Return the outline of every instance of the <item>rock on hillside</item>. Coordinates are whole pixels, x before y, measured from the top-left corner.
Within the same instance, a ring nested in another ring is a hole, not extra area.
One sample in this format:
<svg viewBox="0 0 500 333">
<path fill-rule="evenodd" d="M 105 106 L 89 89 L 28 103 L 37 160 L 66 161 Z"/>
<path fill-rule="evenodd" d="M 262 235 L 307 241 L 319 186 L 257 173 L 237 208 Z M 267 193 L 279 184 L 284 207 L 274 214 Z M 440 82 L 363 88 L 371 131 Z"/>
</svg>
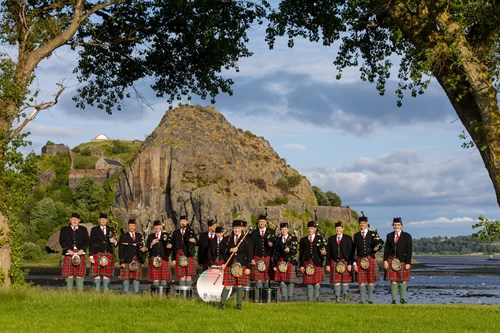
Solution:
<svg viewBox="0 0 500 333">
<path fill-rule="evenodd" d="M 235 128 L 217 111 L 211 107 L 191 106 L 184 105 L 166 112 L 158 127 L 143 143 L 138 156 L 120 179 L 116 188 L 116 204 L 124 218 L 134 217 L 143 225 L 149 220 L 165 218 L 171 222 L 176 221 L 180 215 L 187 213 L 190 219 L 194 216 L 194 224 L 196 228 L 206 230 L 206 220 L 217 216 L 219 222 L 225 224 L 237 217 L 250 221 L 251 215 L 256 215 L 264 211 L 264 206 L 287 202 L 285 206 L 302 213 L 307 207 L 316 205 L 316 198 L 308 180 L 286 164 L 265 139 Z M 174 226 L 169 222 L 169 230 Z"/>
</svg>

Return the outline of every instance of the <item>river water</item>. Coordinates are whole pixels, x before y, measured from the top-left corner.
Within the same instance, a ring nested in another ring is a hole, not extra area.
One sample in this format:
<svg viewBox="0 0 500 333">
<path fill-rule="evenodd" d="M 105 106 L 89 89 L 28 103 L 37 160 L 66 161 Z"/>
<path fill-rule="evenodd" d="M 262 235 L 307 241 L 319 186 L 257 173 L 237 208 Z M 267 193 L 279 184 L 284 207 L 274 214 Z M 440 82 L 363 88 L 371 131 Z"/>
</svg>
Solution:
<svg viewBox="0 0 500 333">
<path fill-rule="evenodd" d="M 413 256 L 418 263 L 412 266 L 411 275 L 411 280 L 408 285 L 408 302 L 415 304 L 500 304 L 500 256 L 489 260 L 487 256 Z M 64 288 L 64 279 L 60 277 L 58 268 L 40 268 L 32 267 L 26 279 L 34 285 L 46 288 Z M 390 303 L 389 283 L 384 280 L 381 274 L 381 281 L 376 284 L 375 298 L 377 303 Z M 322 284 L 320 302 L 332 302 L 333 289 L 326 281 Z M 301 283 L 301 277 L 295 289 L 294 301 L 306 301 L 306 288 Z M 357 303 L 359 299 L 357 283 L 353 283 L 350 287 L 349 303 Z M 115 276 L 112 280 L 111 288 L 117 292 L 121 290 L 121 283 L 117 278 L 119 271 L 117 268 Z M 141 292 L 149 292 L 149 283 L 141 280 Z M 92 279 L 87 276 L 85 284 L 86 291 L 92 289 Z M 143 277 L 146 277 L 146 270 L 143 270 Z"/>
</svg>

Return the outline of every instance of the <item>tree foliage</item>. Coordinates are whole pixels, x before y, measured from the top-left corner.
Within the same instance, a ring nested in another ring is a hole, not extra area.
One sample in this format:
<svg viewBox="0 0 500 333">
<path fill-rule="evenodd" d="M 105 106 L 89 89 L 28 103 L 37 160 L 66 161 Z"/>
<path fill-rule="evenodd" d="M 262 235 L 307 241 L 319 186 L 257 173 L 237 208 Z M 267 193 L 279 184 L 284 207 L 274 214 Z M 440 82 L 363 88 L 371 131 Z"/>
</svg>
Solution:
<svg viewBox="0 0 500 333">
<path fill-rule="evenodd" d="M 288 46 L 293 47 L 296 38 L 305 38 L 313 42 L 319 42 L 328 47 L 339 41 L 339 51 L 334 61 L 338 71 L 337 78 L 341 78 L 343 71 L 349 67 L 358 67 L 361 79 L 374 83 L 381 94 L 385 93 L 387 83 L 390 77 L 394 59 L 399 59 L 398 86 L 395 92 L 400 106 L 405 92 L 414 97 L 423 93 L 429 82 L 429 76 L 434 76 L 443 88 L 474 144 L 478 148 L 496 191 L 497 199 L 500 206 L 500 116 L 497 93 L 500 81 L 500 2 L 495 0 L 464 1 L 460 0 L 435 0 L 431 1 L 411 0 L 321 0 L 316 1 L 282 0 L 269 16 L 269 25 L 267 31 L 267 41 L 272 48 L 278 36 L 288 36 Z"/>
<path fill-rule="evenodd" d="M 491 242 L 498 240 L 500 240 L 500 220 L 491 220 L 482 216 L 479 217 L 479 222 L 473 225 L 472 228 L 474 229 L 478 228 L 482 228 L 482 229 L 472 234 L 472 236 L 482 241 Z"/>
<path fill-rule="evenodd" d="M 317 186 L 313 186 L 312 188 L 316 197 L 319 206 L 341 206 L 342 202 L 342 201 L 339 195 L 334 192 L 330 191 L 324 192 L 318 187 Z"/>
</svg>

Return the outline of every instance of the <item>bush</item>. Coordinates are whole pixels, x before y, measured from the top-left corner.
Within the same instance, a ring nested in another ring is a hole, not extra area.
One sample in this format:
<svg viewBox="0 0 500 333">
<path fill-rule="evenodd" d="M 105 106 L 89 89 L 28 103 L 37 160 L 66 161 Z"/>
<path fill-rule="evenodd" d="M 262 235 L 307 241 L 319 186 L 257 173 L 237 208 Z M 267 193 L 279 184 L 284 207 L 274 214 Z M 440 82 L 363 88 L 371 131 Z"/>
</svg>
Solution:
<svg viewBox="0 0 500 333">
<path fill-rule="evenodd" d="M 39 261 L 41 258 L 41 251 L 40 247 L 36 244 L 29 242 L 27 242 L 21 245 L 21 255 L 22 259 L 28 260 L 31 261 Z"/>
</svg>

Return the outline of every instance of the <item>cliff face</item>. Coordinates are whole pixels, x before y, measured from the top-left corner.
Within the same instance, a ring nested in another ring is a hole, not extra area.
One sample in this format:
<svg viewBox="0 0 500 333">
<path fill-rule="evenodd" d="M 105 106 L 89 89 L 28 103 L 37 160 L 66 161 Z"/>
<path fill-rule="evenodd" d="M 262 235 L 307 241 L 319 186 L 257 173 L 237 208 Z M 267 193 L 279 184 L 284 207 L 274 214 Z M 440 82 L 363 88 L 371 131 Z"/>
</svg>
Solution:
<svg viewBox="0 0 500 333">
<path fill-rule="evenodd" d="M 206 229 L 206 220 L 217 216 L 219 223 L 225 224 L 237 217 L 250 221 L 250 217 L 264 212 L 264 207 L 276 204 L 281 204 L 298 212 L 303 212 L 307 207 L 316 205 L 316 199 L 308 180 L 286 164 L 272 148 L 265 139 L 235 128 L 218 112 L 211 107 L 189 106 L 182 106 L 167 112 L 154 132 L 145 140 L 137 157 L 130 167 L 125 170 L 116 187 L 116 205 L 124 219 L 134 217 L 142 224 L 163 218 L 170 221 L 169 228 L 173 227 L 172 221 L 177 221 L 179 215 L 187 213 L 190 219 L 194 216 L 194 224 L 197 229 Z"/>
</svg>

